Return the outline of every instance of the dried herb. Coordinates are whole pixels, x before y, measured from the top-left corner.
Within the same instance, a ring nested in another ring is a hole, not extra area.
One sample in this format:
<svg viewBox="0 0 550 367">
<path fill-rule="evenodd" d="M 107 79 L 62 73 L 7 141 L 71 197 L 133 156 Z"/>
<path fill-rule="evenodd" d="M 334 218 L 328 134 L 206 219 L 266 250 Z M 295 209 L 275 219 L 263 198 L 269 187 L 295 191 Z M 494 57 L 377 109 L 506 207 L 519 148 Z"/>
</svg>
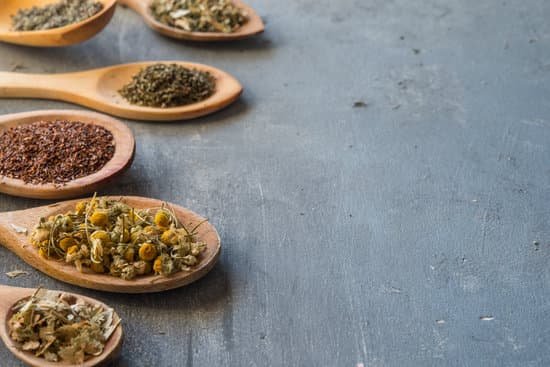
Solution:
<svg viewBox="0 0 550 367">
<path fill-rule="evenodd" d="M 165 64 L 159 63 L 146 67 L 134 76 L 131 82 L 123 87 L 119 92 L 128 102 L 135 105 L 151 107 L 160 107 L 162 108 L 180 106 L 201 101 L 212 95 L 215 89 L 215 79 L 210 73 L 188 68 L 175 64 Z"/>
<path fill-rule="evenodd" d="M 7 129 L 0 133 L 0 175 L 22 180 L 27 183 L 38 184 L 50 183 L 61 184 L 93 173 L 99 170 L 113 157 L 115 148 L 113 136 L 111 132 L 100 126 L 74 121 L 41 121 L 30 124 L 17 126 Z"/>
<path fill-rule="evenodd" d="M 200 262 L 201 253 L 205 250 L 206 244 L 195 239 L 196 231 L 201 223 L 190 230 L 181 225 L 173 212 L 165 205 L 159 208 L 135 209 L 120 201 L 94 197 L 90 200 L 79 202 L 74 211 L 48 218 L 42 218 L 30 236 L 30 241 L 39 250 L 39 255 L 45 258 L 64 259 L 65 262 L 74 264 L 81 272 L 92 271 L 98 273 L 105 273 L 128 280 L 140 275 L 157 274 L 167 276 L 179 271 L 189 271 Z"/>
<path fill-rule="evenodd" d="M 28 31 L 43 30 L 57 28 L 82 21 L 93 16 L 98 13 L 103 9 L 103 5 L 100 1 L 82 0 L 64 0 L 51 4 L 39 7 L 35 6 L 31 8 L 18 10 L 16 14 L 12 16 L 12 29 L 15 31 Z"/>
<path fill-rule="evenodd" d="M 51 362 L 63 361 L 76 364 L 80 364 L 90 357 L 99 355 L 103 352 L 105 344 L 116 329 L 120 321 L 112 309 L 90 304 L 71 296 L 58 292 L 38 289 L 29 299 L 25 299 L 16 304 L 13 309 L 14 313 L 8 321 L 9 332 L 11 339 L 18 343 L 20 350 L 32 352 L 38 357 L 42 357 Z"/>
<path fill-rule="evenodd" d="M 16 270 L 12 271 L 5 273 L 9 278 L 15 278 L 21 275 L 26 275 L 30 274 L 26 271 L 20 270 Z"/>
<path fill-rule="evenodd" d="M 172 27 L 180 28 L 186 31 L 203 32 L 213 32 L 232 33 L 248 21 L 248 16 L 246 11 L 238 7 L 230 0 L 153 0 L 150 7 L 152 13 L 158 21 Z"/>
</svg>

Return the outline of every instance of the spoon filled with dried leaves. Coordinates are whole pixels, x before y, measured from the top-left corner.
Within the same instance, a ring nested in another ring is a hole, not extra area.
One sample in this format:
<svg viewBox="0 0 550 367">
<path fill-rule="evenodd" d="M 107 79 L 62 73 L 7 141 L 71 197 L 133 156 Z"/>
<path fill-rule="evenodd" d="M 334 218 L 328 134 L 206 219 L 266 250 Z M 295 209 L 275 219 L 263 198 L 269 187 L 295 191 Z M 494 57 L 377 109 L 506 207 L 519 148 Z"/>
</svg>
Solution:
<svg viewBox="0 0 550 367">
<path fill-rule="evenodd" d="M 30 74 L 7 72 L 0 72 L 0 98 L 35 98 L 61 100 L 78 104 L 121 117 L 139 120 L 165 121 L 189 119 L 213 113 L 236 101 L 242 92 L 242 87 L 236 79 L 227 73 L 206 65 L 176 61 L 169 62 L 145 62 L 125 64 L 79 72 L 60 74 Z"/>
<path fill-rule="evenodd" d="M 204 218 L 185 208 L 157 200 L 141 197 L 94 197 L 90 199 L 66 201 L 51 205 L 11 212 L 0 213 L 0 243 L 16 254 L 30 265 L 56 279 L 79 286 L 99 290 L 124 293 L 139 293 L 156 292 L 184 286 L 204 276 L 216 264 L 220 251 L 220 240 L 216 229 Z"/>
<path fill-rule="evenodd" d="M 128 6 L 141 15 L 149 26 L 156 31 L 172 38 L 195 41 L 227 41 L 248 38 L 264 31 L 264 25 L 258 14 L 249 6 L 239 0 L 119 0 L 120 4 Z"/>
<path fill-rule="evenodd" d="M 91 367 L 103 365 L 116 359 L 121 349 L 123 332 L 120 324 L 121 320 L 114 310 L 103 303 L 94 299 L 74 294 L 42 289 L 33 289 L 9 287 L 0 285 L 0 319 L 5 320 L 0 327 L 0 336 L 8 349 L 19 359 L 29 365 L 38 367 L 75 366 Z"/>
<path fill-rule="evenodd" d="M 87 111 L 61 110 L 48 110 L 19 113 L 0 116 L 0 192 L 16 196 L 45 199 L 65 199 L 92 193 L 104 185 L 112 181 L 130 166 L 134 157 L 135 143 L 131 130 L 123 123 L 109 116 Z"/>
<path fill-rule="evenodd" d="M 99 33 L 110 21 L 116 8 L 116 0 L 2 0 L 0 15 L 0 41 L 38 47 L 58 47 L 72 45 L 85 41 Z"/>
</svg>

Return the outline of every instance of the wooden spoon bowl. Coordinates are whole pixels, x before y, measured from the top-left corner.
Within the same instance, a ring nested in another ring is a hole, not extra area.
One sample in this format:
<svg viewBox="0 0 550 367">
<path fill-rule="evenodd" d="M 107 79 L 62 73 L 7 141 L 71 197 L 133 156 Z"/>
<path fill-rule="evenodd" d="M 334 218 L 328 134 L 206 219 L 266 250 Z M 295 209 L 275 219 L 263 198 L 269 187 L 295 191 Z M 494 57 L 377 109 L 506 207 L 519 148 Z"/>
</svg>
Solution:
<svg viewBox="0 0 550 367">
<path fill-rule="evenodd" d="M 0 336 L 7 348 L 20 360 L 33 367 L 55 367 L 62 366 L 66 367 L 78 365 L 60 362 L 49 362 L 42 358 L 37 357 L 32 353 L 21 350 L 19 346 L 9 335 L 8 322 L 13 314 L 12 310 L 16 303 L 33 295 L 36 290 L 28 288 L 19 288 L 0 285 L 0 321 Z M 78 364 L 79 367 L 89 367 L 105 365 L 118 357 L 122 346 L 123 336 L 122 326 L 119 324 L 105 345 L 104 350 L 102 354 L 88 359 L 82 364 Z M 65 292 L 62 293 L 73 296 L 88 303 L 98 305 L 104 308 L 110 308 L 105 304 L 92 298 Z M 115 312 L 114 317 L 115 322 L 120 319 Z"/>
<path fill-rule="evenodd" d="M 0 72 L 0 98 L 35 98 L 61 100 L 78 104 L 120 117 L 138 120 L 169 121 L 190 119 L 209 114 L 221 109 L 236 101 L 242 92 L 242 87 L 238 81 L 230 75 L 216 68 L 201 64 L 177 61 L 164 61 L 160 63 L 174 63 L 186 67 L 209 72 L 216 80 L 215 93 L 203 101 L 178 107 L 163 108 L 145 107 L 130 104 L 118 92 L 122 87 L 131 81 L 132 77 L 145 67 L 160 62 L 143 62 L 117 65 L 108 67 L 80 72 L 61 74 L 31 74 L 4 72 Z"/>
<path fill-rule="evenodd" d="M 70 110 L 47 110 L 12 114 L 0 116 L 0 130 L 39 121 L 53 121 L 57 120 L 78 121 L 104 127 L 112 133 L 115 144 L 115 151 L 111 160 L 97 172 L 71 181 L 65 184 L 37 184 L 25 183 L 23 180 L 0 176 L 0 192 L 16 196 L 43 199 L 62 199 L 80 196 L 97 190 L 114 179 L 126 170 L 132 163 L 135 151 L 135 142 L 131 130 L 123 123 L 111 117 L 93 112 Z"/>
<path fill-rule="evenodd" d="M 17 44 L 39 47 L 59 47 L 73 45 L 87 40 L 91 38 L 101 31 L 110 21 L 116 9 L 117 0 L 96 0 L 103 4 L 103 9 L 98 13 L 91 17 L 80 22 L 57 28 L 47 30 L 27 31 L 12 31 L 12 23 L 11 16 L 17 13 L 18 9 L 26 9 L 35 6 L 42 6 L 58 2 L 60 0 L 2 0 L 0 15 L 0 41 Z"/>
<path fill-rule="evenodd" d="M 66 263 L 62 260 L 46 259 L 39 256 L 37 250 L 30 243 L 28 236 L 41 217 L 46 217 L 71 211 L 80 200 L 70 200 L 51 205 L 11 212 L 0 213 L 0 243 L 16 254 L 27 263 L 46 274 L 61 281 L 86 288 L 112 292 L 127 293 L 142 293 L 157 292 L 184 286 L 199 279 L 208 273 L 214 266 L 219 256 L 221 248 L 220 239 L 216 230 L 209 222 L 205 222 L 197 228 L 196 238 L 206 244 L 206 249 L 201 255 L 199 264 L 190 271 L 181 271 L 167 277 L 159 275 L 139 276 L 132 280 L 126 280 L 106 274 L 95 273 L 86 268 L 82 272 L 78 271 L 74 265 Z M 176 205 L 168 204 L 182 224 L 187 228 L 193 228 L 206 219 L 193 212 Z M 154 199 L 130 196 L 122 198 L 123 202 L 135 208 L 159 208 L 164 202 Z M 28 235 L 16 230 L 19 226 L 28 230 Z"/>
<path fill-rule="evenodd" d="M 239 0 L 233 0 L 234 4 L 247 12 L 248 16 L 248 21 L 235 31 L 231 33 L 213 32 L 192 32 L 181 29 L 175 27 L 171 27 L 158 21 L 153 15 L 150 10 L 150 5 L 153 0 L 119 0 L 119 4 L 127 6 L 135 11 L 142 16 L 147 25 L 154 30 L 166 36 L 177 39 L 193 41 L 201 41 L 205 42 L 216 41 L 228 41 L 244 39 L 264 32 L 264 23 L 258 14 L 250 6 Z"/>
</svg>

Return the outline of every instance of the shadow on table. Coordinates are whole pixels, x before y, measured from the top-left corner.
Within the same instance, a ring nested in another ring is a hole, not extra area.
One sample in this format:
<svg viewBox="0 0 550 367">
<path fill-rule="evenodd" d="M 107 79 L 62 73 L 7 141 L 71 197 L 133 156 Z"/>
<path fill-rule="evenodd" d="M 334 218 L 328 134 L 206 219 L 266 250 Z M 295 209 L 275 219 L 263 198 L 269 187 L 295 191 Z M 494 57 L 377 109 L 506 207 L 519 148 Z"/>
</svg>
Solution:
<svg viewBox="0 0 550 367">
<path fill-rule="evenodd" d="M 153 126 L 164 127 L 172 127 L 181 125 L 184 126 L 193 126 L 206 124 L 210 125 L 234 123 L 238 117 L 246 114 L 250 109 L 250 102 L 245 96 L 241 96 L 238 100 L 226 107 L 220 110 L 205 116 L 200 117 L 188 120 L 172 121 L 149 121 L 125 120 L 131 127 L 136 128 L 138 134 L 140 128 Z M 149 131 L 146 132 L 154 134 L 157 133 L 163 134 L 163 130 L 157 130 Z"/>
<path fill-rule="evenodd" d="M 135 294 L 109 293 L 92 290 L 85 290 L 86 294 L 92 297 L 99 299 L 116 308 L 116 305 L 129 306 L 133 306 L 138 305 L 147 309 L 157 309 L 165 311 L 177 311 L 186 310 L 187 314 L 197 311 L 204 311 L 206 315 L 225 308 L 232 298 L 232 289 L 229 277 L 225 270 L 222 262 L 218 262 L 210 272 L 202 278 L 186 286 L 157 293 Z M 82 293 L 84 289 L 77 287 L 72 287 L 71 292 Z"/>
<path fill-rule="evenodd" d="M 219 42 L 202 42 L 178 40 L 165 37 L 171 41 L 175 45 L 181 45 L 191 49 L 226 52 L 224 51 L 269 51 L 275 49 L 277 46 L 267 34 L 265 33 L 242 40 Z"/>
</svg>

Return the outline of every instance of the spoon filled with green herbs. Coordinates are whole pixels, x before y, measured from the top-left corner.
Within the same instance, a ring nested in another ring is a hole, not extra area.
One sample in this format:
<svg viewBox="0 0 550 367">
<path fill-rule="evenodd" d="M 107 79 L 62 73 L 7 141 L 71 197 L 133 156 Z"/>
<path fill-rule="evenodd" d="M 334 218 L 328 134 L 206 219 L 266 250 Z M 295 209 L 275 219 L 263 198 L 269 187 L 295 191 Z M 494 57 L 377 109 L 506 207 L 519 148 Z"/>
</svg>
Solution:
<svg viewBox="0 0 550 367">
<path fill-rule="evenodd" d="M 86 288 L 123 293 L 142 293 L 163 291 L 183 286 L 197 280 L 208 273 L 216 263 L 220 252 L 220 240 L 216 229 L 204 218 L 180 206 L 144 197 L 94 197 L 89 199 L 65 201 L 50 205 L 12 212 L 0 213 L 0 243 L 35 268 L 56 279 Z"/>
<path fill-rule="evenodd" d="M 164 121 L 184 120 L 206 115 L 222 109 L 237 100 L 242 92 L 242 86 L 235 78 L 223 71 L 207 65 L 177 61 L 143 62 L 124 64 L 78 72 L 58 74 L 31 74 L 8 72 L 0 72 L 0 98 L 35 98 L 61 100 L 78 104 L 120 117 L 139 120 Z"/>
<path fill-rule="evenodd" d="M 43 47 L 61 47 L 75 44 L 85 41 L 99 33 L 110 21 L 116 8 L 116 0 L 2 0 L 0 15 L 0 41 L 30 46 Z"/>
<path fill-rule="evenodd" d="M 40 367 L 75 366 L 89 367 L 103 365 L 116 359 L 121 349 L 123 332 L 120 324 L 121 320 L 112 308 L 94 299 L 74 294 L 40 289 L 16 288 L 0 285 L 0 319 L 4 320 L 0 327 L 0 336 L 8 349 L 20 360 L 31 366 Z"/>
<path fill-rule="evenodd" d="M 262 20 L 252 8 L 239 0 L 119 0 L 120 4 L 129 7 L 141 15 L 146 23 L 154 30 L 166 36 L 178 39 L 194 41 L 227 41 L 247 38 L 264 32 L 264 25 Z"/>
</svg>

